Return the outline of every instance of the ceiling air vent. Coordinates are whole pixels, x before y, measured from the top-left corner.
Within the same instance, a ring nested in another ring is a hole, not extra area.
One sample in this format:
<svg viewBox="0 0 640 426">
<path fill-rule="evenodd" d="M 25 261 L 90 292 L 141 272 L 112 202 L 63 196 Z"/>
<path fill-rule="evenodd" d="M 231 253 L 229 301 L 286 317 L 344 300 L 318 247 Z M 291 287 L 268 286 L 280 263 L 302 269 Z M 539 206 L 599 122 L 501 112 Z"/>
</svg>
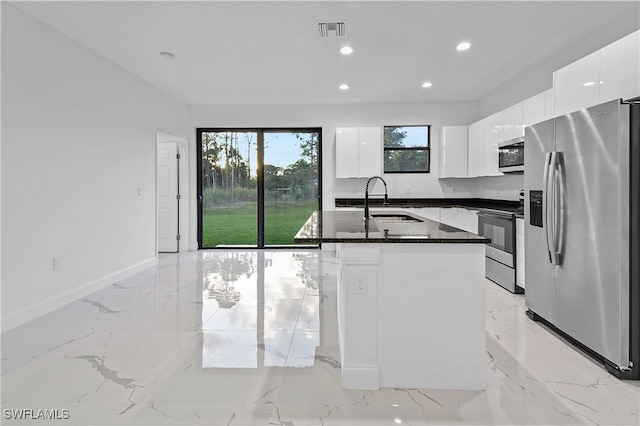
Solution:
<svg viewBox="0 0 640 426">
<path fill-rule="evenodd" d="M 336 37 L 346 37 L 346 21 L 338 21 L 336 22 L 324 22 L 318 23 L 318 28 L 319 34 L 321 38 Z"/>
</svg>

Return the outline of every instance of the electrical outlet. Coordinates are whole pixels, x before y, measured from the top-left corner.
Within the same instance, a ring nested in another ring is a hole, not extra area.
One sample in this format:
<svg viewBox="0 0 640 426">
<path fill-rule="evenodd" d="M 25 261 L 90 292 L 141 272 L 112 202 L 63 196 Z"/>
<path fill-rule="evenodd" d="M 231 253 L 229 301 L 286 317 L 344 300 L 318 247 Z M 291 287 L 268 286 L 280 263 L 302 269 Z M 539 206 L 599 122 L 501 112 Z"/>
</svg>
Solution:
<svg viewBox="0 0 640 426">
<path fill-rule="evenodd" d="M 61 257 L 54 257 L 52 260 L 52 267 L 54 271 L 62 269 Z"/>
<path fill-rule="evenodd" d="M 368 282 L 367 277 L 363 275 L 360 275 L 355 277 L 354 282 L 354 290 L 353 290 L 355 295 L 366 295 L 368 292 Z"/>
</svg>

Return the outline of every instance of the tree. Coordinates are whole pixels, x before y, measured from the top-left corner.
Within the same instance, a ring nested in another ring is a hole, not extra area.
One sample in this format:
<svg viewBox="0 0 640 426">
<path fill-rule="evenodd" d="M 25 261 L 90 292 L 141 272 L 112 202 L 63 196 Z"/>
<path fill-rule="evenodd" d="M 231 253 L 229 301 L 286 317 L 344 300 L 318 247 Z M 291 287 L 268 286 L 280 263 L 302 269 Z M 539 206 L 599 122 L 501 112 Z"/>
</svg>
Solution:
<svg viewBox="0 0 640 426">
<path fill-rule="evenodd" d="M 217 139 L 217 133 L 202 133 L 202 146 L 203 186 L 216 188 L 216 168 L 220 158 L 220 146 Z"/>
<path fill-rule="evenodd" d="M 301 156 L 309 159 L 309 163 L 313 166 L 317 166 L 318 162 L 319 140 L 319 134 L 315 132 L 311 133 L 294 133 L 295 137 L 300 141 L 299 146 L 302 152 Z"/>
<path fill-rule="evenodd" d="M 404 147 L 404 139 L 406 136 L 406 131 L 402 130 L 401 131 L 402 127 L 398 127 L 386 126 L 384 129 L 384 147 L 390 148 L 397 147 Z"/>
</svg>

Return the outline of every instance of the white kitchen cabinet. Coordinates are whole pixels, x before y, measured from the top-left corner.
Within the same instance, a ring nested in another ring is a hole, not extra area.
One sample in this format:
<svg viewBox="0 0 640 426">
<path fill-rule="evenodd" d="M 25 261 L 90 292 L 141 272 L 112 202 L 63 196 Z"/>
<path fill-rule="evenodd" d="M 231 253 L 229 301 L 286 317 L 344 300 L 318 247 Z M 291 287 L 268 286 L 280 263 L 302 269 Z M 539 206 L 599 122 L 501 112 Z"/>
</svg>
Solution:
<svg viewBox="0 0 640 426">
<path fill-rule="evenodd" d="M 525 287 L 525 262 L 524 223 L 524 219 L 520 218 L 516 218 L 516 284 L 524 289 Z"/>
<path fill-rule="evenodd" d="M 473 210 L 464 208 L 458 208 L 458 222 L 457 227 L 471 233 L 478 234 L 478 223 L 477 210 Z"/>
<path fill-rule="evenodd" d="M 338 128 L 336 131 L 336 159 L 335 163 L 336 173 L 336 178 L 353 177 L 358 177 L 359 175 L 358 157 L 359 149 L 358 138 L 359 132 L 358 128 Z"/>
<path fill-rule="evenodd" d="M 381 129 L 378 127 L 362 127 L 358 128 L 336 128 L 336 178 L 363 178 L 381 174 L 382 166 L 382 146 Z"/>
<path fill-rule="evenodd" d="M 440 152 L 441 157 L 439 175 L 440 178 L 456 177 L 468 177 L 467 166 L 467 147 L 468 143 L 467 126 L 444 126 L 442 130 L 442 144 Z"/>
<path fill-rule="evenodd" d="M 544 91 L 545 99 L 545 120 L 547 120 L 555 117 L 555 92 L 553 88 Z"/>
<path fill-rule="evenodd" d="M 522 111 L 523 133 L 524 135 L 524 127 L 533 125 L 546 120 L 546 116 L 545 112 L 546 106 L 546 92 L 542 92 L 537 95 L 531 97 L 522 102 Z"/>
<path fill-rule="evenodd" d="M 484 134 L 484 176 L 498 176 L 503 174 L 498 171 L 498 150 L 499 142 L 504 141 L 504 123 L 505 111 L 503 110 L 490 116 L 485 119 Z"/>
<path fill-rule="evenodd" d="M 382 138 L 381 129 L 378 127 L 363 127 L 359 129 L 359 146 L 358 157 L 360 177 L 368 177 L 380 175 L 382 171 Z"/>
<path fill-rule="evenodd" d="M 427 207 L 425 208 L 411 208 L 407 210 L 412 213 L 425 218 L 440 222 L 440 207 Z"/>
<path fill-rule="evenodd" d="M 640 96 L 640 31 L 637 31 L 601 49 L 600 62 L 601 60 L 600 75 L 600 96 L 599 103 L 601 103 L 620 98 L 628 99 Z"/>
<path fill-rule="evenodd" d="M 468 176 L 471 177 L 484 176 L 485 172 L 485 157 L 484 152 L 485 148 L 484 143 L 484 132 L 485 120 L 481 120 L 468 126 L 468 151 L 467 162 Z"/>
<path fill-rule="evenodd" d="M 554 73 L 554 98 L 555 116 L 562 115 L 618 98 L 628 99 L 640 96 L 640 30 L 629 35 L 559 70 Z"/>
<path fill-rule="evenodd" d="M 554 73 L 555 109 L 555 114 L 559 116 L 598 104 L 600 99 L 600 74 L 601 52 L 597 51 L 559 70 Z"/>
<path fill-rule="evenodd" d="M 477 210 L 473 210 L 459 207 L 429 207 L 425 208 L 413 208 L 405 209 L 409 212 L 421 217 L 437 221 L 446 225 L 477 234 L 478 229 Z"/>
<path fill-rule="evenodd" d="M 499 141 L 509 140 L 524 136 L 523 117 L 523 102 L 521 102 L 504 109 L 504 122 L 502 128 L 502 133 L 499 137 Z"/>
<path fill-rule="evenodd" d="M 442 207 L 440 210 L 440 222 L 447 225 L 454 227 L 458 227 L 458 208 L 452 207 Z"/>
</svg>

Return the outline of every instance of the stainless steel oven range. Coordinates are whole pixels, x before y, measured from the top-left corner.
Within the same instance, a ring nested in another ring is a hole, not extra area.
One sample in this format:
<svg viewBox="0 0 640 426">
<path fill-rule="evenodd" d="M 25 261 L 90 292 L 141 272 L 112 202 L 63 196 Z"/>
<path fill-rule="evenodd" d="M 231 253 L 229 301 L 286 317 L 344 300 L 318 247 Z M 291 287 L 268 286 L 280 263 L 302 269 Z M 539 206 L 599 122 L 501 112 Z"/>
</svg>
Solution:
<svg viewBox="0 0 640 426">
<path fill-rule="evenodd" d="M 478 234 L 491 239 L 491 243 L 486 246 L 486 277 L 513 293 L 523 293 L 524 289 L 516 284 L 516 258 L 515 254 L 516 246 L 516 236 L 515 215 L 508 212 L 484 209 L 478 213 Z"/>
</svg>

